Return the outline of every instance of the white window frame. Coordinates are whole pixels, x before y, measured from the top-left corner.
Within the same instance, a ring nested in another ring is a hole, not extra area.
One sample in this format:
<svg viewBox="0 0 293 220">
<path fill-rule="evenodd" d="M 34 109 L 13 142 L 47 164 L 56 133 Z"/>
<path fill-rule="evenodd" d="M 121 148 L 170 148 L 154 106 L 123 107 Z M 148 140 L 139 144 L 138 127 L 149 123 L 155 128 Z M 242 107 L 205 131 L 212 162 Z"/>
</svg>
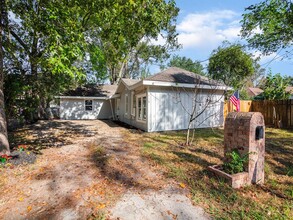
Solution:
<svg viewBox="0 0 293 220">
<path fill-rule="evenodd" d="M 128 94 L 125 94 L 125 115 L 128 115 L 129 109 L 129 98 Z"/>
<path fill-rule="evenodd" d="M 136 113 L 136 98 L 134 93 L 132 90 L 131 95 L 131 115 L 135 117 Z"/>
<path fill-rule="evenodd" d="M 147 97 L 145 92 L 144 94 L 138 95 L 137 94 L 136 101 L 136 120 L 142 122 L 146 123 L 147 116 Z M 143 98 L 145 98 L 146 100 L 145 107 L 143 104 Z M 141 106 L 141 111 L 142 111 L 140 115 L 139 102 Z M 145 108 L 145 117 L 144 119 L 143 111 Z"/>
<path fill-rule="evenodd" d="M 116 112 L 119 112 L 120 110 L 120 98 L 117 98 L 116 101 Z"/>
<path fill-rule="evenodd" d="M 93 111 L 93 100 L 91 99 L 87 99 L 85 100 L 84 101 L 84 110 L 87 111 Z M 91 107 L 91 109 L 87 109 L 87 107 Z M 90 104 L 87 104 L 87 102 L 90 102 Z"/>
</svg>

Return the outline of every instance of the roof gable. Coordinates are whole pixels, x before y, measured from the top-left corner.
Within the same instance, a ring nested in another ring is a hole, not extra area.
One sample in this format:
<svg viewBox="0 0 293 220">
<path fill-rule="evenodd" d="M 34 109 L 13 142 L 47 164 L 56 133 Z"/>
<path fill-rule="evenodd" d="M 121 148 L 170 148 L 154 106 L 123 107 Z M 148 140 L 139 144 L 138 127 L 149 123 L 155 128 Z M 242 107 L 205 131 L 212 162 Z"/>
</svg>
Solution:
<svg viewBox="0 0 293 220">
<path fill-rule="evenodd" d="M 122 78 L 121 81 L 124 82 L 125 85 L 129 87 L 139 82 L 140 81 L 142 80 L 136 79 L 132 79 Z"/>
<path fill-rule="evenodd" d="M 247 92 L 248 90 L 249 95 L 254 96 L 256 96 L 264 92 L 263 91 L 263 90 L 259 88 L 253 87 L 248 87 Z"/>
</svg>

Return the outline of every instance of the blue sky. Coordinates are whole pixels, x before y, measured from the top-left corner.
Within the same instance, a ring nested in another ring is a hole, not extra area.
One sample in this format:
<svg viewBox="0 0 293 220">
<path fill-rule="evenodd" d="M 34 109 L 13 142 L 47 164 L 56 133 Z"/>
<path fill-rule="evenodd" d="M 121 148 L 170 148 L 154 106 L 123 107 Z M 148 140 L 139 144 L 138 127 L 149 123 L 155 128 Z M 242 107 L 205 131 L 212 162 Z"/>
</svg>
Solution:
<svg viewBox="0 0 293 220">
<path fill-rule="evenodd" d="M 245 7 L 260 2 L 255 0 L 207 0 L 203 1 L 193 0 L 176 0 L 176 4 L 180 9 L 179 15 L 177 21 L 177 30 L 179 34 L 178 39 L 183 48 L 175 53 L 181 56 L 185 56 L 194 60 L 204 61 L 211 55 L 213 49 L 215 49 L 221 45 L 222 41 L 227 40 L 231 42 L 237 42 L 241 41 L 244 45 L 246 42 L 240 39 L 239 35 L 241 26 L 240 24 L 241 16 L 244 12 Z M 293 60 L 284 60 L 278 59 L 278 54 L 272 54 L 269 56 L 262 58 L 260 62 L 264 68 L 269 69 L 270 67 L 273 73 L 280 73 L 283 75 L 293 76 Z M 253 54 L 260 55 L 260 53 L 256 51 L 252 51 Z M 151 71 L 158 72 L 159 68 L 155 68 Z M 207 64 L 207 62 L 203 62 L 203 66 Z"/>
</svg>

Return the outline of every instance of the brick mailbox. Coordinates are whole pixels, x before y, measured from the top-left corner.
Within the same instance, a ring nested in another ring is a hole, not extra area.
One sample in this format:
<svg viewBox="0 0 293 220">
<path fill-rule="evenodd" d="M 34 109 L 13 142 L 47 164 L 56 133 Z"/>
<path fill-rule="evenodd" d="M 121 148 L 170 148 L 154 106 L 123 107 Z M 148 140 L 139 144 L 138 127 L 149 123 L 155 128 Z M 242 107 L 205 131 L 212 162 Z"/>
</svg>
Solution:
<svg viewBox="0 0 293 220">
<path fill-rule="evenodd" d="M 245 172 L 233 175 L 229 175 L 218 169 L 219 166 L 211 166 L 210 169 L 214 172 L 227 179 L 230 178 L 230 182 L 233 188 L 238 188 L 245 185 L 249 185 L 252 183 L 256 184 L 260 184 L 264 183 L 264 165 L 265 143 L 265 128 L 264 119 L 262 114 L 258 112 L 232 112 L 227 115 L 225 122 L 224 133 L 224 153 L 226 155 L 234 150 L 238 151 L 241 156 L 248 155 L 248 163 L 244 168 Z M 227 157 L 225 156 L 224 162 L 229 162 Z"/>
</svg>

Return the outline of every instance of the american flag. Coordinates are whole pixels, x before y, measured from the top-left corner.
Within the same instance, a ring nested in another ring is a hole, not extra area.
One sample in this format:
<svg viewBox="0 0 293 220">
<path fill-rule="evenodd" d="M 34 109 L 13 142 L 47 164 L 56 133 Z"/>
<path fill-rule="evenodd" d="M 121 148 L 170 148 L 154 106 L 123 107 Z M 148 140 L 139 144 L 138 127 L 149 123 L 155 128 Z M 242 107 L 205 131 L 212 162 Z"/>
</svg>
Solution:
<svg viewBox="0 0 293 220">
<path fill-rule="evenodd" d="M 239 92 L 238 90 L 234 92 L 234 93 L 230 98 L 230 100 L 235 107 L 236 107 L 236 111 L 239 112 L 240 110 L 240 101 L 239 96 Z"/>
</svg>

